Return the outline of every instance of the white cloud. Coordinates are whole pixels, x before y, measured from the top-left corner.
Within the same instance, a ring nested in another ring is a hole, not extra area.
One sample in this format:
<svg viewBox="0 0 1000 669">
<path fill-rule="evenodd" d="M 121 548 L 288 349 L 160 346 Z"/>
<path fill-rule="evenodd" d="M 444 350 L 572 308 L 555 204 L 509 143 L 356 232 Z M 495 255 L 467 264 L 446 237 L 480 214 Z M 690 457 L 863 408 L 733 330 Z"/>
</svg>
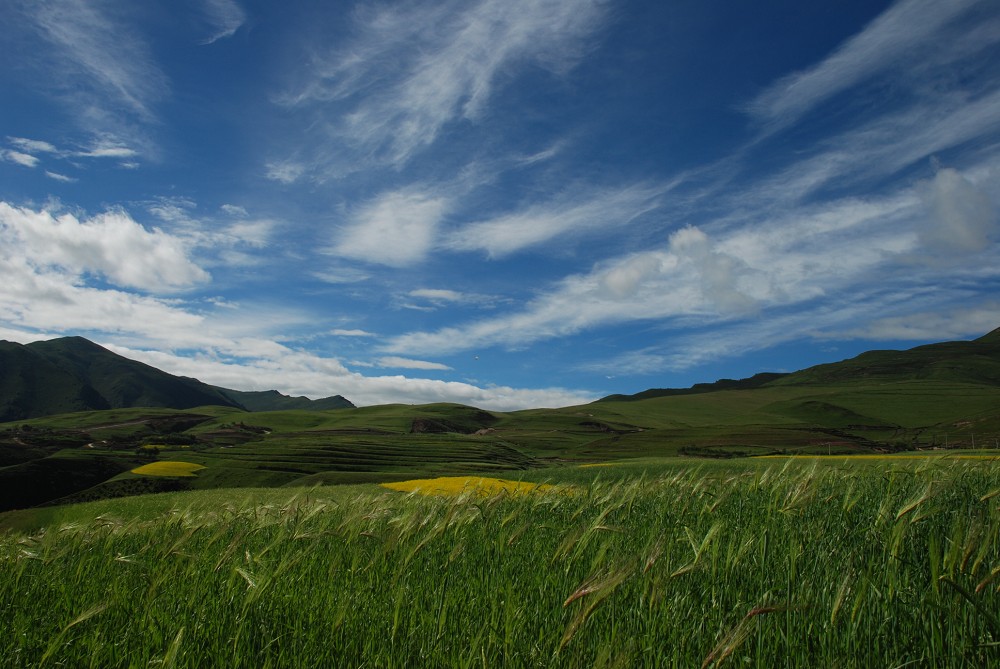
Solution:
<svg viewBox="0 0 1000 669">
<path fill-rule="evenodd" d="M 203 8 L 206 18 L 211 25 L 213 32 L 202 44 L 210 44 L 221 39 L 230 37 L 246 22 L 246 14 L 238 4 L 232 0 L 205 0 Z"/>
<path fill-rule="evenodd" d="M 730 228 L 715 226 L 719 231 L 710 236 L 704 229 L 689 226 L 674 232 L 662 247 L 606 261 L 588 273 L 571 276 L 545 290 L 516 312 L 431 331 L 405 333 L 386 342 L 385 351 L 423 354 L 452 352 L 495 345 L 516 348 L 540 340 L 571 335 L 603 325 L 642 322 L 668 323 L 680 319 L 702 324 L 744 320 L 757 311 L 804 304 L 826 295 L 831 296 L 870 280 L 878 271 L 886 281 L 893 277 L 893 269 L 913 281 L 913 266 L 909 259 L 918 242 L 914 227 L 921 214 L 920 200 L 912 189 L 865 201 L 847 198 L 777 213 L 766 207 L 759 211 L 742 211 L 743 225 Z"/>
<path fill-rule="evenodd" d="M 327 268 L 323 270 L 310 272 L 311 276 L 326 283 L 333 284 L 344 284 L 359 283 L 368 280 L 372 276 L 367 272 L 355 268 L 343 267 L 335 267 L 333 268 Z"/>
<path fill-rule="evenodd" d="M 702 292 L 708 302 L 722 313 L 746 313 L 755 309 L 758 302 L 740 287 L 753 270 L 741 259 L 714 249 L 707 235 L 699 229 L 689 226 L 670 235 L 670 253 L 678 259 L 678 270 L 692 272 L 699 279 Z"/>
<path fill-rule="evenodd" d="M 557 237 L 571 233 L 577 236 L 594 231 L 606 232 L 626 224 L 657 206 L 657 198 L 667 189 L 646 185 L 637 185 L 619 189 L 601 189 L 587 188 L 573 189 L 551 202 L 533 205 L 523 210 L 485 221 L 472 223 L 451 234 L 443 244 L 451 250 L 484 250 L 492 257 L 501 257 L 522 249 L 543 243 Z"/>
<path fill-rule="evenodd" d="M 500 79 L 515 67 L 532 64 L 560 73 L 569 69 L 586 47 L 587 39 L 601 27 L 605 12 L 604 3 L 594 0 L 481 0 L 473 3 L 446 2 L 436 6 L 409 4 L 364 8 L 356 13 L 355 39 L 324 58 L 317 58 L 313 79 L 298 92 L 284 97 L 286 105 L 336 101 L 348 105 L 349 112 L 339 116 L 335 132 L 369 156 L 377 153 L 380 158 L 397 165 L 407 162 L 413 154 L 434 142 L 445 124 L 460 119 L 474 120 L 482 114 Z"/>
<path fill-rule="evenodd" d="M 150 202 L 146 206 L 147 211 L 161 220 L 171 224 L 194 225 L 193 214 L 198 204 L 190 198 L 173 196 L 175 197 L 159 197 Z"/>
<path fill-rule="evenodd" d="M 277 223 L 267 219 L 259 219 L 237 222 L 229 225 L 217 237 L 221 240 L 228 240 L 228 243 L 236 245 L 245 245 L 257 248 L 264 248 L 268 246 Z"/>
<path fill-rule="evenodd" d="M 401 305 L 407 308 L 428 311 L 451 305 L 457 305 L 465 307 L 471 306 L 481 308 L 490 308 L 506 300 L 497 296 L 484 294 L 444 289 L 421 288 L 412 290 L 406 293 L 406 298 L 410 298 L 414 301 Z"/>
<path fill-rule="evenodd" d="M 288 161 L 273 161 L 266 164 L 266 178 L 285 184 L 291 184 L 298 180 L 305 173 L 306 167 L 303 163 Z"/>
<path fill-rule="evenodd" d="M 269 219 L 217 220 L 212 217 L 200 217 L 196 215 L 197 203 L 189 198 L 175 196 L 170 197 L 159 197 L 146 204 L 147 211 L 170 225 L 171 233 L 198 252 L 199 256 L 207 262 L 235 267 L 244 267 L 262 264 L 266 260 L 262 254 L 247 251 L 268 248 L 276 231 L 282 223 Z M 227 215 L 242 218 L 239 214 L 246 213 L 242 208 L 233 209 L 231 205 L 224 205 L 220 209 Z"/>
<path fill-rule="evenodd" d="M 13 150 L 6 150 L 2 152 L 3 157 L 8 161 L 30 168 L 36 167 L 40 161 L 38 158 L 32 155 Z"/>
<path fill-rule="evenodd" d="M 341 256 L 396 267 L 411 265 L 424 259 L 435 243 L 438 227 L 449 206 L 444 198 L 430 197 L 415 191 L 405 190 L 382 194 L 358 212 L 348 226 L 339 231 L 331 252 Z"/>
<path fill-rule="evenodd" d="M 248 211 L 242 206 L 230 204 L 224 204 L 220 206 L 220 210 L 233 217 L 242 218 L 247 218 L 249 215 Z"/>
<path fill-rule="evenodd" d="M 792 122 L 822 102 L 886 69 L 902 64 L 910 66 L 913 60 L 908 57 L 922 51 L 939 49 L 945 41 L 938 34 L 940 30 L 957 17 L 981 2 L 977 0 L 954 0 L 947 2 L 932 0 L 901 0 L 874 20 L 860 33 L 849 40 L 826 59 L 809 69 L 784 77 L 770 86 L 749 105 L 749 111 L 761 120 L 781 125 Z"/>
<path fill-rule="evenodd" d="M 372 337 L 377 336 L 373 333 L 359 329 L 334 329 L 329 333 L 334 336 L 345 337 Z"/>
<path fill-rule="evenodd" d="M 123 347 L 102 340 L 101 344 L 122 355 L 145 362 L 171 373 L 193 377 L 212 384 L 239 390 L 263 390 L 276 389 L 283 393 L 317 398 L 340 394 L 359 406 L 393 403 L 419 404 L 437 402 L 454 402 L 496 411 L 510 411 L 529 408 L 569 406 L 590 402 L 598 398 L 590 393 L 559 388 L 521 389 L 504 386 L 479 387 L 468 383 L 406 377 L 397 375 L 370 377 L 346 370 L 337 360 L 317 356 L 275 345 L 267 356 L 238 356 L 238 351 L 231 354 L 208 354 L 194 357 Z"/>
<path fill-rule="evenodd" d="M 0 257 L 0 273 L 4 278 L 4 289 L 0 293 L 0 322 L 23 329 L 56 333 L 91 331 L 110 333 L 139 331 L 147 333 L 150 341 L 186 342 L 193 336 L 203 337 L 204 318 L 181 309 L 168 301 L 118 290 L 94 288 L 82 285 L 78 278 L 53 267 L 39 266 L 23 256 L 22 249 L 5 245 Z"/>
<path fill-rule="evenodd" d="M 377 365 L 384 368 L 396 368 L 426 370 L 451 370 L 452 368 L 446 365 L 439 363 L 393 356 L 380 357 L 377 361 Z"/>
<path fill-rule="evenodd" d="M 422 298 L 433 301 L 444 302 L 459 302 L 465 300 L 465 295 L 457 291 L 445 289 L 423 289 L 417 289 L 409 291 L 408 296 Z"/>
<path fill-rule="evenodd" d="M 78 179 L 71 177 L 58 173 L 53 172 L 46 170 L 45 175 L 51 179 L 65 183 L 73 183 L 78 181 Z"/>
<path fill-rule="evenodd" d="M 84 0 L 51 0 L 27 4 L 29 17 L 42 35 L 55 49 L 50 51 L 55 65 L 48 80 L 73 101 L 73 107 L 91 110 L 78 117 L 87 122 L 99 121 L 101 131 L 114 130 L 122 112 L 148 122 L 155 117 L 151 105 L 165 97 L 168 87 L 167 79 L 153 61 L 145 41 L 128 25 L 102 10 L 103 6 Z"/>
<path fill-rule="evenodd" d="M 79 157 L 120 159 L 136 157 L 140 154 L 134 149 L 112 142 L 99 142 L 89 149 L 74 153 L 74 155 Z"/>
<path fill-rule="evenodd" d="M 825 339 L 859 339 L 879 341 L 905 340 L 922 341 L 939 341 L 960 340 L 982 336 L 1000 326 L 1000 302 L 988 302 L 985 304 L 967 308 L 937 310 L 929 312 L 919 311 L 899 316 L 874 319 L 860 327 L 837 330 L 831 330 L 820 333 L 816 336 Z"/>
<path fill-rule="evenodd" d="M 942 255 L 949 256 L 981 252 L 990 245 L 990 237 L 997 231 L 998 213 L 990 198 L 952 168 L 939 169 L 932 181 L 926 185 L 923 194 L 926 205 L 929 210 L 925 225 L 920 232 L 921 240 L 928 252 L 936 256 Z"/>
<path fill-rule="evenodd" d="M 35 266 L 59 268 L 77 277 L 87 274 L 97 274 L 118 286 L 157 292 L 185 288 L 207 280 L 208 274 L 188 259 L 184 245 L 180 240 L 157 229 L 147 230 L 122 211 L 111 211 L 82 221 L 70 214 L 55 216 L 47 210 L 33 211 L 0 202 L 0 234 L 3 238 L 6 254 L 16 254 Z"/>
<path fill-rule="evenodd" d="M 15 146 L 23 151 L 31 153 L 59 153 L 58 149 L 49 142 L 18 137 L 12 137 L 8 136 L 7 138 L 11 145 Z"/>
</svg>

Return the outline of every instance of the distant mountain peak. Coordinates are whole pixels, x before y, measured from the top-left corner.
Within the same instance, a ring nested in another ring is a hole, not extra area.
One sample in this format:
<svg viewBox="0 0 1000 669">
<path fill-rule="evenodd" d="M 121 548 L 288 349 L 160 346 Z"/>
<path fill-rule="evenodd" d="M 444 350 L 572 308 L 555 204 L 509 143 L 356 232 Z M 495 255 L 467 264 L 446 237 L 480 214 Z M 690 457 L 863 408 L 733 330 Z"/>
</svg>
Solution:
<svg viewBox="0 0 1000 669">
<path fill-rule="evenodd" d="M 150 407 L 189 409 L 197 406 L 218 405 L 253 411 L 295 408 L 320 410 L 354 407 L 352 403 L 339 395 L 314 401 L 304 397 L 290 398 L 275 390 L 248 393 L 212 386 L 193 378 L 173 375 L 141 362 L 121 356 L 83 337 L 72 336 L 34 342 L 26 345 L 10 342 L 0 342 L 0 422 L 78 411 L 117 408 Z"/>
</svg>

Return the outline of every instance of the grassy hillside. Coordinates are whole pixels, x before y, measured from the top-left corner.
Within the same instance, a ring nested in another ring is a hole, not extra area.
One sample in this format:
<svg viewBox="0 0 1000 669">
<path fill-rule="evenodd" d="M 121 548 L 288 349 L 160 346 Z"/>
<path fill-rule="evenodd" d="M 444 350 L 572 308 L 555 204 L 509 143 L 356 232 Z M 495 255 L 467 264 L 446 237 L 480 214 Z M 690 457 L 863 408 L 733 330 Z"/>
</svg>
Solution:
<svg viewBox="0 0 1000 669">
<path fill-rule="evenodd" d="M 193 379 L 174 376 L 139 362 L 119 356 L 81 337 L 67 337 L 23 345 L 0 341 L 0 367 L 3 371 L 0 382 L 0 420 L 8 421 L 75 411 L 135 407 L 164 407 L 184 409 L 205 405 L 240 406 L 213 387 Z"/>
<path fill-rule="evenodd" d="M 303 397 L 290 397 L 275 391 L 244 392 L 212 386 L 195 379 L 172 375 L 140 362 L 123 357 L 81 337 L 67 337 L 23 345 L 0 340 L 0 422 L 88 410 L 161 407 L 181 410 L 210 405 L 225 406 L 252 411 L 291 409 L 324 410 L 354 406 L 351 402 L 339 395 L 316 400 Z"/>
<path fill-rule="evenodd" d="M 51 500 L 74 501 L 163 490 L 374 482 L 459 473 L 546 470 L 583 463 L 654 457 L 731 457 L 785 453 L 849 454 L 937 448 L 995 447 L 1000 436 L 1000 388 L 951 382 L 914 380 L 901 382 L 784 386 L 597 403 L 564 409 L 493 412 L 452 404 L 382 406 L 328 411 L 243 412 L 229 408 L 203 407 L 184 412 L 144 409 L 77 413 L 0 426 L 0 485 L 9 491 L 0 508 L 31 505 Z M 183 461 L 206 467 L 190 478 L 150 477 L 130 470 L 152 461 Z M 16 499 L 26 489 L 32 495 Z"/>
<path fill-rule="evenodd" d="M 843 454 L 943 448 L 1000 447 L 1000 384 L 991 381 L 1000 352 L 995 333 L 980 340 L 928 346 L 902 352 L 874 352 L 834 365 L 822 366 L 778 378 L 763 375 L 750 382 L 717 383 L 712 391 L 629 396 L 576 407 L 495 413 L 456 404 L 394 405 L 314 411 L 295 409 L 249 413 L 233 407 L 193 407 L 185 411 L 151 408 L 79 412 L 0 425 L 0 509 L 172 490 L 376 482 L 474 472 L 548 471 L 561 467 L 651 457 L 699 457 L 726 458 L 784 453 Z M 155 476 L 131 471 L 150 462 L 182 462 L 202 467 L 192 476 Z"/>
</svg>

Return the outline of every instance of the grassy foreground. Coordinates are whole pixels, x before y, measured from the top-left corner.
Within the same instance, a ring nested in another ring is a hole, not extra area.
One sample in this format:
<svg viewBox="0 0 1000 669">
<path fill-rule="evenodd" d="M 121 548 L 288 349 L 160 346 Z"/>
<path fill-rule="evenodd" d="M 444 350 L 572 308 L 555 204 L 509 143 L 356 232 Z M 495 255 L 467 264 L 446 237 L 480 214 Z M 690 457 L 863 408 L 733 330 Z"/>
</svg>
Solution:
<svg viewBox="0 0 1000 669">
<path fill-rule="evenodd" d="M 997 666 L 1000 658 L 1000 466 L 986 460 L 888 459 L 876 462 L 774 460 L 749 464 L 566 468 L 566 480 L 528 494 L 425 496 L 370 486 L 300 490 L 188 492 L 69 507 L 43 530 L 0 535 L 0 608 L 6 633 L 0 636 L 3 666 L 146 667 L 413 666 L 829 667 Z"/>
</svg>

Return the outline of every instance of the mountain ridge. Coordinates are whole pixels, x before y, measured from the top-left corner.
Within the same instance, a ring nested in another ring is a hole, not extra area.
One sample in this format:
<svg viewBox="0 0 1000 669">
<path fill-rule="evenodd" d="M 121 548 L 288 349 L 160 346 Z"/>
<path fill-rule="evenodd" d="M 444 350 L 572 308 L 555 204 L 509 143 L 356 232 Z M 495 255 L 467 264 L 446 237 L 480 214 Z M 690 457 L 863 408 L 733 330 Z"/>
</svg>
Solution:
<svg viewBox="0 0 1000 669">
<path fill-rule="evenodd" d="M 712 383 L 700 383 L 687 388 L 652 388 L 633 394 L 618 394 L 600 398 L 597 402 L 620 401 L 636 401 L 658 397 L 699 394 L 724 390 L 735 390 L 771 387 L 811 385 L 879 379 L 892 380 L 926 379 L 957 380 L 1000 386 L 1000 327 L 976 339 L 933 343 L 902 350 L 872 350 L 840 361 L 815 365 L 791 373 L 761 372 L 744 379 L 720 379 Z"/>
<path fill-rule="evenodd" d="M 0 423 L 78 411 L 141 407 L 183 409 L 209 405 L 230 407 L 251 412 L 294 408 L 319 410 L 354 407 L 353 403 L 339 395 L 314 400 L 304 397 L 293 398 L 275 391 L 241 391 L 214 386 L 193 378 L 173 375 L 141 362 L 121 356 L 83 337 L 65 337 L 23 344 L 0 340 Z"/>
</svg>

